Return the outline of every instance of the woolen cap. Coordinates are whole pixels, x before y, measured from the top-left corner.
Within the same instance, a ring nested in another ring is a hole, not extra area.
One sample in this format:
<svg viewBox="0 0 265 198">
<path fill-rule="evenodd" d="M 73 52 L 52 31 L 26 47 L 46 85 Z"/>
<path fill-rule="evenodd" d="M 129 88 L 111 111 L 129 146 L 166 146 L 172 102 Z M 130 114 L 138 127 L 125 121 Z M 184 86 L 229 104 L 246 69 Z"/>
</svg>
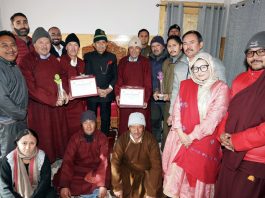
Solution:
<svg viewBox="0 0 265 198">
<path fill-rule="evenodd" d="M 43 37 L 45 37 L 49 39 L 51 42 L 51 38 L 48 32 L 42 27 L 38 27 L 34 32 L 32 36 L 32 43 L 36 43 L 37 40 Z"/>
<path fill-rule="evenodd" d="M 135 113 L 131 113 L 128 120 L 128 127 L 134 125 L 143 125 L 145 128 L 146 124 L 145 118 L 143 114 L 139 112 L 133 112 Z"/>
<path fill-rule="evenodd" d="M 96 121 L 96 116 L 94 112 L 90 110 L 86 110 L 88 111 L 83 112 L 81 116 L 81 121 L 80 119 L 81 123 L 82 123 L 88 120 L 95 121 Z"/>
<path fill-rule="evenodd" d="M 262 31 L 257 33 L 248 41 L 245 51 L 249 50 L 251 48 L 265 48 L 265 31 Z"/>
<path fill-rule="evenodd" d="M 154 39 L 151 40 L 150 46 L 152 46 L 152 44 L 156 42 L 162 45 L 163 46 L 165 46 L 164 39 L 160 36 L 156 36 L 152 38 Z"/>
<path fill-rule="evenodd" d="M 141 40 L 137 37 L 133 37 L 129 42 L 128 44 L 128 48 L 131 47 L 137 47 L 142 48 Z"/>
<path fill-rule="evenodd" d="M 94 36 L 93 42 L 95 43 L 96 42 L 100 40 L 103 40 L 107 42 L 107 37 L 104 31 L 100 29 L 96 29 Z"/>
<path fill-rule="evenodd" d="M 174 24 L 170 26 L 168 30 L 168 35 L 169 33 L 172 29 L 178 29 L 176 30 L 180 31 L 180 29 L 179 25 L 175 24 Z"/>
<path fill-rule="evenodd" d="M 68 35 L 65 40 L 65 46 L 70 42 L 76 42 L 79 46 L 80 48 L 80 41 L 76 35 L 77 34 L 72 33 Z"/>
</svg>

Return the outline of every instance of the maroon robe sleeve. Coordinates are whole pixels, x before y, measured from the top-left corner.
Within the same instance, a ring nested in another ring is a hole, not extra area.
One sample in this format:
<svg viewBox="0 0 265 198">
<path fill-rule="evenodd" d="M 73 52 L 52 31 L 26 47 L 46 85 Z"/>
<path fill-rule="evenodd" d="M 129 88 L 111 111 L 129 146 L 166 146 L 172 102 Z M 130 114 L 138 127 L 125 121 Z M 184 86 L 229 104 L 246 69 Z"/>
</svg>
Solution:
<svg viewBox="0 0 265 198">
<path fill-rule="evenodd" d="M 148 59 L 146 59 L 146 61 L 144 63 L 144 73 L 143 75 L 144 79 L 144 83 L 145 93 L 144 102 L 148 103 L 148 102 L 150 99 L 152 93 L 152 89 L 151 72 L 151 67 L 150 63 Z"/>
<path fill-rule="evenodd" d="M 67 94 L 68 92 L 69 94 L 69 87 L 68 76 L 68 72 L 59 61 L 58 63 L 60 67 L 61 67 L 60 72 L 59 74 L 62 80 L 62 84 L 63 88 Z"/>
<path fill-rule="evenodd" d="M 99 187 L 107 187 L 110 179 L 110 175 L 109 158 L 108 139 L 102 134 L 98 134 L 103 132 L 97 132 L 99 140 L 99 154 L 100 162 L 97 169 L 95 173 L 96 185 Z"/>
<path fill-rule="evenodd" d="M 118 76 L 117 81 L 115 85 L 115 94 L 116 96 L 120 96 L 120 89 L 123 85 L 123 70 L 126 59 L 127 61 L 128 56 L 127 56 L 123 58 L 122 58 L 119 63 L 118 68 Z"/>
<path fill-rule="evenodd" d="M 29 53 L 31 54 L 27 54 L 22 60 L 19 66 L 23 75 L 25 79 L 27 84 L 30 97 L 35 100 L 41 103 L 48 104 L 46 105 L 54 106 L 56 105 L 57 97 L 53 93 L 47 92 L 48 91 L 38 86 L 37 85 L 34 73 L 35 68 L 34 68 L 38 63 L 38 56 L 37 58 L 34 54 L 36 53 Z"/>
<path fill-rule="evenodd" d="M 63 188 L 70 188 L 70 184 L 73 176 L 74 165 L 75 155 L 78 149 L 79 143 L 79 134 L 77 133 L 74 135 L 73 135 L 69 141 L 64 155 L 62 167 L 60 177 L 59 186 Z"/>
</svg>

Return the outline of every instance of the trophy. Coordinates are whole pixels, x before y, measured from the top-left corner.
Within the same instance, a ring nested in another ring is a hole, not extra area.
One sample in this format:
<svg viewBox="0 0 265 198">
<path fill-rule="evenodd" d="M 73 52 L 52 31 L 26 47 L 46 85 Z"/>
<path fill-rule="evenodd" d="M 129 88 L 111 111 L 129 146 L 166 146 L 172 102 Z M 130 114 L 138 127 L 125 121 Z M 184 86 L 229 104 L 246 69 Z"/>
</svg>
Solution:
<svg viewBox="0 0 265 198">
<path fill-rule="evenodd" d="M 159 71 L 157 77 L 157 78 L 159 81 L 159 90 L 158 99 L 160 100 L 164 100 L 164 92 L 163 81 L 164 75 L 163 77 L 163 72 L 161 71 Z"/>
<path fill-rule="evenodd" d="M 57 91 L 58 95 L 58 99 L 64 99 L 64 91 L 62 85 L 62 81 L 59 74 L 55 74 L 54 79 L 54 81 L 57 85 L 58 93 Z"/>
</svg>

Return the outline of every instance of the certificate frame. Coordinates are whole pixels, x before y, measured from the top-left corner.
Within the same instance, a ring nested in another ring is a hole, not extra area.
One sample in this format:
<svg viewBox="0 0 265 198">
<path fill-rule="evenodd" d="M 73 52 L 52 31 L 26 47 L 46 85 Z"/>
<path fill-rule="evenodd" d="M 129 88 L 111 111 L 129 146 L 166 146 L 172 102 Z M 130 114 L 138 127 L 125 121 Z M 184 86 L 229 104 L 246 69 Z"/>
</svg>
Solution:
<svg viewBox="0 0 265 198">
<path fill-rule="evenodd" d="M 144 87 L 132 86 L 124 86 L 120 88 L 120 102 L 119 104 L 120 108 L 143 108 L 144 106 L 144 97 L 145 91 Z"/>
<path fill-rule="evenodd" d="M 82 75 L 80 76 L 74 76 L 69 79 L 70 92 L 73 99 L 74 98 L 81 98 L 93 96 L 97 96 L 98 95 L 96 81 L 95 76 L 91 75 Z"/>
</svg>

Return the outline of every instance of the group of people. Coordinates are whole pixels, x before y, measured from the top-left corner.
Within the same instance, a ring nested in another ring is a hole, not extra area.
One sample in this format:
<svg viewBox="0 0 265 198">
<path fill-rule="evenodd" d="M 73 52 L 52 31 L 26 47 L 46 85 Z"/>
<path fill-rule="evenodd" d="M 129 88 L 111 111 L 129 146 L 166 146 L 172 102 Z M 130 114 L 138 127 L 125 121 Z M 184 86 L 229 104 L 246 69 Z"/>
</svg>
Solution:
<svg viewBox="0 0 265 198">
<path fill-rule="evenodd" d="M 203 38 L 198 31 L 188 31 L 181 37 L 181 29 L 176 23 L 169 28 L 167 42 L 160 36 L 153 37 L 149 45 L 149 32 L 145 29 L 140 30 L 137 37 L 133 37 L 128 44 L 128 55 L 122 58 L 118 63 L 115 55 L 107 51 L 108 40 L 104 31 L 100 29 L 95 30 L 93 42 L 94 51 L 84 55 L 84 61 L 77 56 L 80 46 L 80 42 L 76 34 L 70 33 L 63 43 L 60 28 L 52 27 L 47 31 L 39 26 L 29 38 L 29 26 L 27 17 L 22 13 L 16 13 L 10 18 L 13 32 L 0 31 L 0 144 L 1 154 L 0 197 L 57 197 L 56 192 L 63 198 L 69 198 L 73 196 L 103 198 L 109 195 L 106 189 L 112 189 L 115 196 L 120 198 L 205 197 L 265 197 L 265 191 L 265 109 L 262 103 L 265 98 L 265 31 L 255 34 L 248 42 L 245 50 L 246 60 L 249 66 L 248 71 L 241 74 L 233 81 L 231 89 L 226 85 L 225 68 L 220 60 L 203 51 Z M 125 86 L 136 86 L 144 89 L 143 106 L 135 108 L 119 108 L 119 135 L 111 155 L 108 144 L 108 137 L 110 126 L 111 104 L 114 100 L 120 106 L 120 90 Z M 82 75 L 95 75 L 98 95 L 85 98 L 75 98 L 71 96 L 70 79 Z M 63 164 L 53 179 L 53 187 L 51 187 L 51 163 L 63 158 Z M 99 131 L 96 126 L 98 106 L 100 110 L 101 125 Z"/>
</svg>

